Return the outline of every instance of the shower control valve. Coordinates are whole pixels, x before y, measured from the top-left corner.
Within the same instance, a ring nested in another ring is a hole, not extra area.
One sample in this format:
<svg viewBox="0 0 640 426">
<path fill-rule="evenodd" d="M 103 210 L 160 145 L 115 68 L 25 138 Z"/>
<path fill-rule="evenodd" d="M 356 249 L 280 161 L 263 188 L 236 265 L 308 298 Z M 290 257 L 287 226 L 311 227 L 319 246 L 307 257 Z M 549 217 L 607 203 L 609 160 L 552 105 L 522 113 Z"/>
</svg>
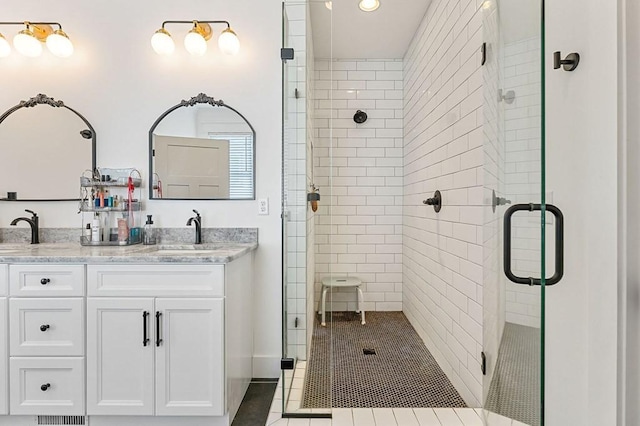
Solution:
<svg viewBox="0 0 640 426">
<path fill-rule="evenodd" d="M 423 201 L 423 204 L 430 205 L 434 207 L 434 211 L 437 213 L 441 211 L 442 205 L 442 198 L 441 194 L 439 190 L 436 190 L 433 197 L 427 199 Z"/>
</svg>

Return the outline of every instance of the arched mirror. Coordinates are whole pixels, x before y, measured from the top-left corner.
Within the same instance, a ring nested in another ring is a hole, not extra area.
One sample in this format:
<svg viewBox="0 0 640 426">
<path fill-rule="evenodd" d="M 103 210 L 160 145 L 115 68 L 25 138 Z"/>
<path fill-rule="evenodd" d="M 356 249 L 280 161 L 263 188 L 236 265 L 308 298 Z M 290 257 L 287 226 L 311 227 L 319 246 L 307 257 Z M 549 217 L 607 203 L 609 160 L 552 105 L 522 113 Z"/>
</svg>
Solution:
<svg viewBox="0 0 640 426">
<path fill-rule="evenodd" d="M 217 100 L 204 94 L 188 99 L 170 108 L 157 119 L 149 131 L 150 155 L 150 172 L 153 177 L 150 181 L 149 195 L 150 199 L 167 199 L 246 200 L 255 198 L 255 130 L 242 114 L 221 100 Z"/>
<path fill-rule="evenodd" d="M 96 132 L 90 123 L 79 113 L 60 100 L 56 100 L 43 94 L 20 102 L 0 116 L 0 201 L 58 201 L 77 200 L 79 196 L 79 180 L 84 171 L 96 169 Z"/>
</svg>

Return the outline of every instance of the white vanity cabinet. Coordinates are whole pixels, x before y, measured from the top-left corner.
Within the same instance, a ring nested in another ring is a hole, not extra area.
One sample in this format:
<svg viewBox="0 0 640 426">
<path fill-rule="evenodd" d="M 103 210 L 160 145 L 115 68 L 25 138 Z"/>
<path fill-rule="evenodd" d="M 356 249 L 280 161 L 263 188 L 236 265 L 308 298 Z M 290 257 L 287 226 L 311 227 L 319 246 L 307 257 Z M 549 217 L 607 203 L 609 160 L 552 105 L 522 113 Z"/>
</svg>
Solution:
<svg viewBox="0 0 640 426">
<path fill-rule="evenodd" d="M 8 414 L 8 399 L 9 395 L 8 390 L 8 316 L 7 307 L 8 281 L 8 266 L 0 263 L 0 415 L 4 415 Z"/>
<path fill-rule="evenodd" d="M 37 264 L 12 264 L 8 266 L 9 286 L 9 371 L 10 400 L 9 414 L 14 415 L 85 415 L 84 324 L 85 265 Z"/>
<path fill-rule="evenodd" d="M 87 350 L 88 366 L 87 410 L 89 415 L 223 416 L 224 412 L 224 298 L 89 298 L 88 300 L 88 346 Z"/>
<path fill-rule="evenodd" d="M 140 424 L 163 424 L 161 418 L 188 416 L 209 425 L 229 425 L 241 402 L 252 375 L 252 255 L 248 254 L 227 264 L 121 264 L 87 265 L 87 414 L 100 419 L 100 424 L 117 424 L 126 420 Z"/>
</svg>

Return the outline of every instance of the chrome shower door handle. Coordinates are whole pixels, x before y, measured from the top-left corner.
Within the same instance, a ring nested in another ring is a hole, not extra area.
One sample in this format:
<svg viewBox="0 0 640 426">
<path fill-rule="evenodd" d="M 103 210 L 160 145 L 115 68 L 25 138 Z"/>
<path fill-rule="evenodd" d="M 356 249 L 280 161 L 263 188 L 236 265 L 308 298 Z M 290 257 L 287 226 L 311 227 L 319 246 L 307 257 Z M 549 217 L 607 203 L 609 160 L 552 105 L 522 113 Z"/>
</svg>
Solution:
<svg viewBox="0 0 640 426">
<path fill-rule="evenodd" d="M 541 278 L 521 277 L 515 275 L 511 269 L 511 240 L 512 216 L 519 211 L 542 211 L 542 204 L 517 204 L 508 208 L 505 213 L 504 220 L 504 270 L 505 274 L 509 280 L 517 284 L 534 285 L 541 285 Z M 555 230 L 555 271 L 553 276 L 545 280 L 545 285 L 553 285 L 557 283 L 562 279 L 564 272 L 564 218 L 560 209 L 553 205 L 547 204 L 544 210 L 550 212 L 556 217 Z"/>
</svg>

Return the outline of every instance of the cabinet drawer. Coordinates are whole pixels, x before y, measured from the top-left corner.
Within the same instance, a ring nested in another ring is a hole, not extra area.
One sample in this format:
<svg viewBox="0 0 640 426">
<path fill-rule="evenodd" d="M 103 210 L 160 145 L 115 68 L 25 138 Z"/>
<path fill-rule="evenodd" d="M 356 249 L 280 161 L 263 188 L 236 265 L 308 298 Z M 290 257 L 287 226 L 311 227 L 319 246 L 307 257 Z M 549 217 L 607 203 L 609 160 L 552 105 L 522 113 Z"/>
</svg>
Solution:
<svg viewBox="0 0 640 426">
<path fill-rule="evenodd" d="M 37 265 L 10 265 L 9 271 L 10 291 L 10 295 L 21 297 L 83 296 L 85 292 L 84 289 L 84 265 L 53 265 L 49 264 L 43 265 L 39 264 Z"/>
<path fill-rule="evenodd" d="M 27 298 L 19 299 L 13 297 L 10 301 L 10 356 L 84 356 L 84 304 L 82 298 L 57 298 L 45 299 Z"/>
<path fill-rule="evenodd" d="M 15 415 L 84 415 L 84 358 L 10 358 L 10 385 L 12 390 L 10 398 L 10 414 Z"/>
<path fill-rule="evenodd" d="M 8 295 L 8 265 L 4 264 L 0 264 L 0 296 L 4 296 Z"/>
<path fill-rule="evenodd" d="M 160 264 L 156 265 L 87 265 L 87 284 L 89 296 L 179 296 L 224 296 L 224 265 L 175 265 Z"/>
</svg>

